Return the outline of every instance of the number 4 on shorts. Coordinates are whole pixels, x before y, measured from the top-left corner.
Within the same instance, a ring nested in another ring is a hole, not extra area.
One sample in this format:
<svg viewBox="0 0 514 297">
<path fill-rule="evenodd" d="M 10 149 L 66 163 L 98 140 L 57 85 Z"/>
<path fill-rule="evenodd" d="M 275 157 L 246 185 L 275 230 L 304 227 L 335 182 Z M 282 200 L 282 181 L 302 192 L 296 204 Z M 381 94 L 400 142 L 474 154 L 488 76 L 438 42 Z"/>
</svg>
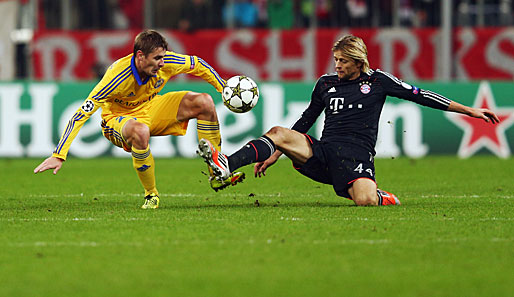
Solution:
<svg viewBox="0 0 514 297">
<path fill-rule="evenodd" d="M 364 171 L 362 163 L 361 163 L 353 170 L 355 171 L 359 171 L 357 172 L 362 173 L 362 171 Z M 366 172 L 370 174 L 370 176 L 373 176 L 373 171 L 369 168 L 365 169 Z"/>
</svg>

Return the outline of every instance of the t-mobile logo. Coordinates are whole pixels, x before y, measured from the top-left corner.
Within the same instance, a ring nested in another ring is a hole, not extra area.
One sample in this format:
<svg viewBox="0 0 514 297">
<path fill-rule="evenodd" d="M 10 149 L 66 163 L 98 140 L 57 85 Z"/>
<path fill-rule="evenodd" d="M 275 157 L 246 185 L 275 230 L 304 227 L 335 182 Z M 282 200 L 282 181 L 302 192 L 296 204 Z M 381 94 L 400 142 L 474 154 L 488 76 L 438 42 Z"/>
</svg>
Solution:
<svg viewBox="0 0 514 297">
<path fill-rule="evenodd" d="M 333 112 L 333 114 L 337 114 L 339 110 L 343 109 L 344 99 L 345 98 L 331 98 L 330 101 L 330 110 L 334 111 Z"/>
</svg>

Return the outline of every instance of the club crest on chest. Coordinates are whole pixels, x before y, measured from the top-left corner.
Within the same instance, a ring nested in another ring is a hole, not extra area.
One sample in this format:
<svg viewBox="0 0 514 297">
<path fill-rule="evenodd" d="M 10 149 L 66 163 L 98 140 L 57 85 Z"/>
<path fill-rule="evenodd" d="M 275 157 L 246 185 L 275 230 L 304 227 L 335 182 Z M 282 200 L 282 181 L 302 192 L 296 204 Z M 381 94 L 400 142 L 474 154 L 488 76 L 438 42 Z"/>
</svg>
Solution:
<svg viewBox="0 0 514 297">
<path fill-rule="evenodd" d="M 371 92 L 371 83 L 367 81 L 365 81 L 360 83 L 359 82 L 360 88 L 360 90 L 362 94 L 367 94 Z"/>
</svg>

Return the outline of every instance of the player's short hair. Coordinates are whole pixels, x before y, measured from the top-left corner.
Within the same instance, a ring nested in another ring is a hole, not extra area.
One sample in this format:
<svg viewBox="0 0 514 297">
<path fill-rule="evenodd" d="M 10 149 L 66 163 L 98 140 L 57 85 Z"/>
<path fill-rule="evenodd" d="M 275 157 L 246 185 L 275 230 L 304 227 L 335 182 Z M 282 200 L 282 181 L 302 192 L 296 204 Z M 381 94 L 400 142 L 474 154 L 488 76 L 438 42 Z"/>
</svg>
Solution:
<svg viewBox="0 0 514 297">
<path fill-rule="evenodd" d="M 336 42 L 332 48 L 332 52 L 341 51 L 343 55 L 352 59 L 358 61 L 362 62 L 361 72 L 368 72 L 370 68 L 367 56 L 368 52 L 365 44 L 361 38 L 351 35 L 347 35 L 342 37 Z"/>
<path fill-rule="evenodd" d="M 168 44 L 164 37 L 161 34 L 154 30 L 145 30 L 138 34 L 135 39 L 133 51 L 134 57 L 139 49 L 145 56 L 153 52 L 157 48 L 161 47 L 165 50 L 169 49 L 168 48 Z"/>
</svg>

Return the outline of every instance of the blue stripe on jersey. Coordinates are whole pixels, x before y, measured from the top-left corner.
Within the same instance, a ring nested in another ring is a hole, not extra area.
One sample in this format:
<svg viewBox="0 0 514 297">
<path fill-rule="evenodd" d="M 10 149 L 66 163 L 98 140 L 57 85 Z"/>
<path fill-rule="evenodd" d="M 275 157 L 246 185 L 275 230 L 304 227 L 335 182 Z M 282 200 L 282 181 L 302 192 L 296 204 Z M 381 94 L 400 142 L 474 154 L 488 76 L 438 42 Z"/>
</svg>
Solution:
<svg viewBox="0 0 514 297">
<path fill-rule="evenodd" d="M 164 62 L 180 62 L 185 63 L 186 61 L 187 60 L 172 59 L 168 59 L 164 58 L 164 60 L 163 58 Z"/>
<path fill-rule="evenodd" d="M 130 66 L 129 66 L 126 68 L 112 79 L 110 82 L 95 95 L 91 98 L 93 98 L 97 100 L 99 99 L 99 97 L 101 94 L 103 92 L 113 84 L 122 76 L 126 75 L 126 72 L 129 71 L 130 71 Z"/>
<path fill-rule="evenodd" d="M 162 59 L 167 60 L 173 60 L 182 61 L 186 61 L 186 60 L 185 58 L 173 57 L 165 57 Z"/>
<path fill-rule="evenodd" d="M 226 86 L 225 85 L 224 81 L 214 69 L 206 62 L 203 59 L 199 58 L 198 57 L 199 62 L 205 67 L 209 69 L 210 71 L 215 77 L 222 87 Z"/>
<path fill-rule="evenodd" d="M 195 61 L 194 56 L 190 56 L 190 69 L 194 69 L 195 65 Z"/>
<path fill-rule="evenodd" d="M 169 60 L 164 60 L 164 63 L 167 64 L 171 63 L 176 64 L 185 64 L 185 61 L 181 61 Z"/>
<path fill-rule="evenodd" d="M 116 87 L 124 81 L 130 76 L 131 72 L 129 71 L 120 77 L 116 80 L 115 84 L 110 87 L 101 94 L 99 94 L 95 97 L 97 98 L 93 97 L 93 98 L 97 100 L 106 98 L 110 93 L 116 89 Z"/>
<path fill-rule="evenodd" d="M 73 115 L 73 116 L 69 121 L 66 128 L 64 133 L 54 152 L 55 153 L 59 154 L 62 148 L 72 131 L 74 127 L 76 121 L 78 121 L 84 117 L 84 114 L 78 112 Z"/>
<path fill-rule="evenodd" d="M 185 61 L 187 59 L 184 57 L 172 54 L 170 55 L 166 55 L 165 54 L 164 59 L 171 58 L 173 58 L 183 60 Z"/>
<path fill-rule="evenodd" d="M 183 64 L 185 64 L 186 60 L 186 58 L 184 57 L 173 55 L 166 55 L 163 60 L 164 60 L 165 63 Z"/>
</svg>

